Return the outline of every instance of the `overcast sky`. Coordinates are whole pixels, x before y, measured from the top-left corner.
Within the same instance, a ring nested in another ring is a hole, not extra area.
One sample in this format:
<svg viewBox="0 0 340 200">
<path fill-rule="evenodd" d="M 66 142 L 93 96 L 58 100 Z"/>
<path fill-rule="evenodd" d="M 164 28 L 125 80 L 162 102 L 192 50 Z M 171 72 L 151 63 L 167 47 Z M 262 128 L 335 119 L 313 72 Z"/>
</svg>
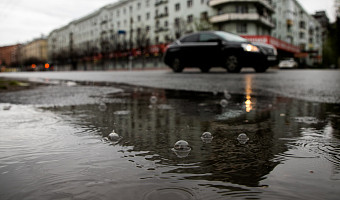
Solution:
<svg viewBox="0 0 340 200">
<path fill-rule="evenodd" d="M 30 41 L 41 36 L 41 34 L 48 35 L 53 30 L 67 24 L 73 20 L 84 16 L 100 8 L 105 5 L 116 2 L 118 0 L 55 0 L 57 1 L 49 0 L 0 0 L 0 6 L 1 10 L 0 15 L 0 46 L 10 45 Z M 326 10 L 329 18 L 334 22 L 334 0 L 298 0 L 309 13 L 313 13 L 317 10 Z"/>
</svg>

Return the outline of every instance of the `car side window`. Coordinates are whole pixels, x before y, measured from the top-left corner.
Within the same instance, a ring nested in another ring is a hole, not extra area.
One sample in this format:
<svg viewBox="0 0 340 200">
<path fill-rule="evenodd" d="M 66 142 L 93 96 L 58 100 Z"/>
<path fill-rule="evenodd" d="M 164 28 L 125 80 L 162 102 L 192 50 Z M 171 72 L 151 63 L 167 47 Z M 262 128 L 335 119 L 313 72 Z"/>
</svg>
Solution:
<svg viewBox="0 0 340 200">
<path fill-rule="evenodd" d="M 190 35 L 186 37 L 185 37 L 179 41 L 182 43 L 197 42 L 198 42 L 198 34 L 193 34 L 195 35 Z"/>
<path fill-rule="evenodd" d="M 201 34 L 200 34 L 199 38 L 199 42 L 215 42 L 221 39 L 215 35 L 207 33 L 203 33 Z"/>
</svg>

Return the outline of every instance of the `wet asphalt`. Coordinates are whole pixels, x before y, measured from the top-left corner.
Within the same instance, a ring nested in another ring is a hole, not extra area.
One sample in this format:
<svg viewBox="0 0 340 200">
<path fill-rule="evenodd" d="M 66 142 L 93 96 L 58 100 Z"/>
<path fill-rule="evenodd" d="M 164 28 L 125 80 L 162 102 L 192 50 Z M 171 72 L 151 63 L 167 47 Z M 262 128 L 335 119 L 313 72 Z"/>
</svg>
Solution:
<svg viewBox="0 0 340 200">
<path fill-rule="evenodd" d="M 31 81 L 37 81 L 48 82 L 54 80 L 67 80 L 79 82 L 98 82 L 111 84 L 123 84 L 156 88 L 191 91 L 210 92 L 222 92 L 226 90 L 232 94 L 249 94 L 259 96 L 276 96 L 289 97 L 313 102 L 326 103 L 340 103 L 340 70 L 320 70 L 316 69 L 294 70 L 288 70 L 270 69 L 265 73 L 256 73 L 251 69 L 244 69 L 241 73 L 237 74 L 228 73 L 221 69 L 217 69 L 209 73 L 202 73 L 198 70 L 194 69 L 190 69 L 186 70 L 182 73 L 174 73 L 168 69 L 157 69 L 159 70 L 121 71 L 81 71 L 49 72 L 28 72 L 6 73 L 0 73 L 0 77 L 22 79 L 27 79 Z"/>
</svg>

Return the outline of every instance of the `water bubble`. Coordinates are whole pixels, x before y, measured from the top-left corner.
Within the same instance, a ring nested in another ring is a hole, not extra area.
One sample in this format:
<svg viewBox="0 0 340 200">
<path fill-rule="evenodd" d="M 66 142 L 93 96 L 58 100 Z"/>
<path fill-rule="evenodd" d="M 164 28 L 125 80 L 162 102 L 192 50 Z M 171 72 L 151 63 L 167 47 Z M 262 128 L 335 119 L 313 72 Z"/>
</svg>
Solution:
<svg viewBox="0 0 340 200">
<path fill-rule="evenodd" d="M 150 99 L 150 103 L 152 104 L 156 104 L 158 100 L 156 96 L 151 96 Z"/>
<path fill-rule="evenodd" d="M 249 137 L 244 133 L 242 133 L 238 135 L 237 140 L 240 142 L 238 143 L 245 144 L 246 144 L 249 139 Z"/>
<path fill-rule="evenodd" d="M 174 148 L 170 149 L 176 154 L 177 157 L 182 158 L 187 157 L 189 154 L 191 150 L 191 149 L 187 141 L 181 140 L 180 140 L 175 143 Z"/>
<path fill-rule="evenodd" d="M 108 138 L 112 141 L 117 141 L 121 138 L 118 134 L 114 132 L 114 129 L 108 136 Z"/>
<path fill-rule="evenodd" d="M 201 137 L 201 140 L 205 143 L 211 143 L 213 138 L 212 134 L 209 132 L 204 132 Z"/>
<path fill-rule="evenodd" d="M 228 101 L 226 99 L 222 99 L 220 102 L 220 105 L 224 108 L 228 105 Z"/>
<path fill-rule="evenodd" d="M 99 107 L 98 107 L 100 111 L 104 112 L 105 110 L 106 112 L 107 107 L 105 103 L 103 102 L 102 101 L 99 105 Z"/>
<path fill-rule="evenodd" d="M 218 91 L 214 91 L 212 92 L 215 97 L 218 93 Z"/>
<path fill-rule="evenodd" d="M 224 97 L 229 100 L 231 97 L 231 96 L 228 91 L 229 90 L 224 90 Z"/>
</svg>

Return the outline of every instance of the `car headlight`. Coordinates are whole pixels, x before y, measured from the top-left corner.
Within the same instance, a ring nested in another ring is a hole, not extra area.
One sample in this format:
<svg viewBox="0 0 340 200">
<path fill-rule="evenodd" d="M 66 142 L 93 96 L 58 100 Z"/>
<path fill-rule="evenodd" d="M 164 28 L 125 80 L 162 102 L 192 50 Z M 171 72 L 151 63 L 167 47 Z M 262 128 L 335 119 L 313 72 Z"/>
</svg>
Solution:
<svg viewBox="0 0 340 200">
<path fill-rule="evenodd" d="M 243 44 L 241 45 L 244 50 L 244 51 L 251 52 L 259 52 L 260 51 L 259 48 L 253 45 L 249 44 Z"/>
</svg>

